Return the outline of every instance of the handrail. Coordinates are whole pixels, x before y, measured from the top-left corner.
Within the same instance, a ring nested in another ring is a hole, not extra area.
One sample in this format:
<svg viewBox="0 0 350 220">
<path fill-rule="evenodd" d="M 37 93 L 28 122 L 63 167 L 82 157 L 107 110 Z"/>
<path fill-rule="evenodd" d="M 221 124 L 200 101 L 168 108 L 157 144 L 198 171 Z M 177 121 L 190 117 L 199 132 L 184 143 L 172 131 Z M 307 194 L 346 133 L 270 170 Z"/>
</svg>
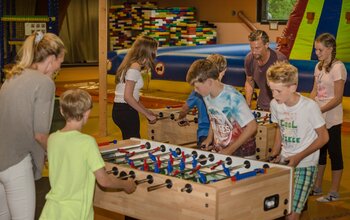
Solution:
<svg viewBox="0 0 350 220">
<path fill-rule="evenodd" d="M 237 15 L 250 30 L 253 31 L 257 30 L 257 27 L 254 26 L 252 22 L 248 19 L 242 11 L 239 11 Z"/>
</svg>

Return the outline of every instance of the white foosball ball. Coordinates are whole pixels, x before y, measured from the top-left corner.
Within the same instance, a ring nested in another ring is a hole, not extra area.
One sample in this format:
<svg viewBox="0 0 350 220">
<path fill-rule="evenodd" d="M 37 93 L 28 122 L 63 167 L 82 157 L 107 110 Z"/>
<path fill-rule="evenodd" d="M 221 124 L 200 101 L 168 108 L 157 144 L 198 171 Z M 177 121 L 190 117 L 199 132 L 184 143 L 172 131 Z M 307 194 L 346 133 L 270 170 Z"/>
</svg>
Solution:
<svg viewBox="0 0 350 220">
<path fill-rule="evenodd" d="M 148 139 L 155 141 L 157 141 L 179 145 L 192 147 L 196 146 L 198 122 L 197 114 L 193 113 L 186 115 L 190 125 L 184 126 L 179 126 L 176 120 L 179 114 L 180 108 L 165 108 L 161 109 L 157 109 L 151 110 L 158 115 L 158 121 L 154 124 L 148 124 Z"/>
<path fill-rule="evenodd" d="M 292 177 L 293 171 L 291 167 L 219 154 L 182 147 L 175 145 L 139 139 L 131 139 L 107 145 L 100 148 L 102 155 L 106 162 L 108 173 L 122 179 L 133 178 L 138 185 L 136 191 L 132 194 L 126 194 L 122 192 L 104 191 L 97 186 L 94 201 L 94 206 L 114 212 L 140 219 L 175 219 L 270 219 L 274 219 L 286 215 L 291 212 L 292 194 Z"/>
</svg>

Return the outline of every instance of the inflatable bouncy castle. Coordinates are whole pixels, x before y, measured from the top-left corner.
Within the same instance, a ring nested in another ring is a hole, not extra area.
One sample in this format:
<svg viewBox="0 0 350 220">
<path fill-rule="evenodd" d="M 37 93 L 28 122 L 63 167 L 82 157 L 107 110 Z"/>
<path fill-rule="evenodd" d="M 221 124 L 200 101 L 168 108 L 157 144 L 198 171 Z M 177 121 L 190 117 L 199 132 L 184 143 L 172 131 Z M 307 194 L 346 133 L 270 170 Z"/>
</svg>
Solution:
<svg viewBox="0 0 350 220">
<path fill-rule="evenodd" d="M 278 39 L 278 46 L 279 50 L 292 60 L 317 60 L 313 43 L 315 38 L 319 35 L 326 32 L 330 33 L 335 36 L 337 44 L 337 58 L 344 62 L 350 62 L 350 1 L 346 0 L 298 0 L 291 14 L 286 27 L 281 38 Z"/>
<path fill-rule="evenodd" d="M 313 76 L 315 67 L 318 61 L 314 51 L 314 40 L 321 33 L 328 32 L 334 35 L 337 41 L 337 58 L 344 62 L 348 73 L 350 73 L 350 1 L 346 0 L 298 0 L 285 29 L 282 37 L 278 38 L 277 45 L 272 43 L 269 47 L 278 49 L 290 58 L 290 63 L 296 66 L 299 71 L 299 80 L 298 91 L 303 92 L 310 92 L 313 85 Z M 249 44 L 223 44 L 219 45 L 210 45 L 160 48 L 158 51 L 155 70 L 152 71 L 151 78 L 150 89 L 165 90 L 169 92 L 190 92 L 190 88 L 185 81 L 187 72 L 189 67 L 195 60 L 205 58 L 210 54 L 217 53 L 225 56 L 228 63 L 228 67 L 223 82 L 234 86 L 243 87 L 245 82 L 244 59 L 247 54 L 250 50 Z M 112 69 L 108 72 L 113 74 L 122 60 L 126 52 L 124 49 L 116 52 L 111 52 L 107 55 L 112 62 Z M 345 87 L 344 96 L 350 96 L 350 77 L 348 77 Z"/>
</svg>

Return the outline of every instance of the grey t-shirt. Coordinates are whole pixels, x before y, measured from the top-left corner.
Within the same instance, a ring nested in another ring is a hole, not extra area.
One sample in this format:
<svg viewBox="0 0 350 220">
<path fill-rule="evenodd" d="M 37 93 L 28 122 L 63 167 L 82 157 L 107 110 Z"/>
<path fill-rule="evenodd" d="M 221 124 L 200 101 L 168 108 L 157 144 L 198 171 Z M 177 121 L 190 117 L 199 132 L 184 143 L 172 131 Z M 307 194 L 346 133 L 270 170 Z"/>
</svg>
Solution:
<svg viewBox="0 0 350 220">
<path fill-rule="evenodd" d="M 35 179 L 40 178 L 44 160 L 44 150 L 34 138 L 35 133 L 41 133 L 48 134 L 52 120 L 55 86 L 51 78 L 35 70 L 29 69 L 25 69 L 21 74 L 15 76 L 10 79 L 6 80 L 0 90 L 0 171 L 3 171 L 24 159 L 26 155 L 31 154 Z"/>
<path fill-rule="evenodd" d="M 245 71 L 247 76 L 252 76 L 255 83 L 258 87 L 260 90 L 257 103 L 259 107 L 265 110 L 269 110 L 270 106 L 270 103 L 272 99 L 272 94 L 270 89 L 267 84 L 266 75 L 267 69 L 278 60 L 287 60 L 287 59 L 284 54 L 278 51 L 275 51 L 269 48 L 270 52 L 270 56 L 268 61 L 264 65 L 260 66 L 259 65 L 257 61 L 253 56 L 251 52 L 246 56 L 245 61 Z"/>
</svg>

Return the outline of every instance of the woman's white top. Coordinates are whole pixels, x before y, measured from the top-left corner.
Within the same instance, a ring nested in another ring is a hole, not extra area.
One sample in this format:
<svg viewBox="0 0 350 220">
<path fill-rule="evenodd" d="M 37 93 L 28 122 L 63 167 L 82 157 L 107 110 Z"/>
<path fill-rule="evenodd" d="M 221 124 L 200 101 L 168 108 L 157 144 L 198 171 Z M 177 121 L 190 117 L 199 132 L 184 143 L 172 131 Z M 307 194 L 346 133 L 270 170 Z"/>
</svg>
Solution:
<svg viewBox="0 0 350 220">
<path fill-rule="evenodd" d="M 133 92 L 133 96 L 137 102 L 138 100 L 139 102 L 140 93 L 140 89 L 143 87 L 144 83 L 140 70 L 132 69 L 131 68 L 127 70 L 125 77 L 125 81 L 128 80 L 136 82 Z M 126 103 L 125 99 L 124 101 L 125 85 L 127 85 L 123 82 L 119 82 L 116 86 L 115 93 L 114 103 Z"/>
</svg>

